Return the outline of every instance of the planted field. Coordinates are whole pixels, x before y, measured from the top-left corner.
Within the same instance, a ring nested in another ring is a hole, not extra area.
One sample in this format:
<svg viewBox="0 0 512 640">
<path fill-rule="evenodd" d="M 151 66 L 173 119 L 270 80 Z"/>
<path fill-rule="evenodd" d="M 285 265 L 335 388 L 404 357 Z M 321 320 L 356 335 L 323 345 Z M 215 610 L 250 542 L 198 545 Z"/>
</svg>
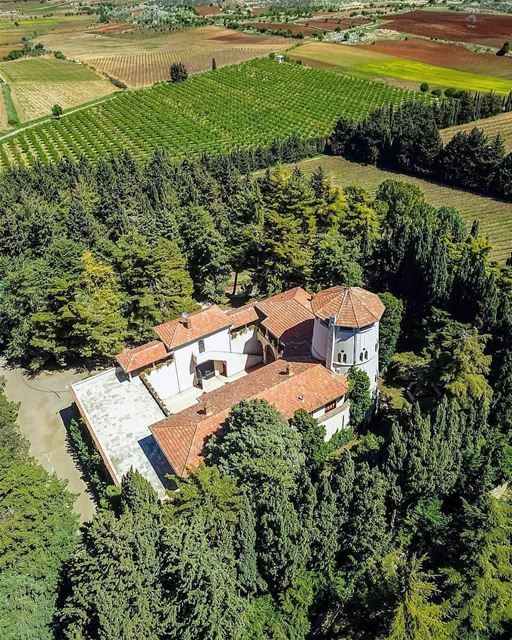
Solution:
<svg viewBox="0 0 512 640">
<path fill-rule="evenodd" d="M 63 39 L 58 34 L 41 39 L 48 48 L 61 50 L 69 57 L 83 61 L 99 71 L 122 80 L 130 87 L 137 88 L 168 80 L 170 65 L 175 62 L 184 62 L 190 74 L 210 70 L 214 57 L 218 68 L 224 66 L 260 57 L 265 57 L 274 52 L 282 51 L 290 46 L 290 40 L 269 35 L 252 35 L 212 26 L 205 26 L 172 33 L 158 34 L 140 30 L 128 33 L 96 35 L 84 32 L 71 39 Z"/>
<path fill-rule="evenodd" d="M 232 150 L 236 147 L 270 143 L 274 138 L 284 138 L 295 132 L 305 137 L 328 135 L 340 115 L 359 120 L 378 107 L 392 103 L 398 105 L 411 100 L 429 100 L 418 92 L 396 89 L 384 84 L 341 76 L 292 64 L 279 64 L 268 59 L 253 61 L 195 76 L 182 83 L 157 85 L 153 88 L 122 93 L 97 105 L 69 114 L 58 121 L 51 120 L 0 138 L 0 168 L 21 164 L 31 164 L 37 160 L 50 161 L 63 156 L 74 158 L 84 155 L 94 158 L 126 150 L 138 159 L 146 158 L 158 147 L 167 148 L 174 157 L 180 157 Z"/>
<path fill-rule="evenodd" d="M 70 33 L 76 31 L 83 29 L 96 21 L 96 16 L 78 15 L 66 16 L 62 15 L 54 16 L 23 17 L 16 20 L 6 19 L 0 20 L 0 46 L 15 45 L 19 45 L 23 37 L 32 38 L 39 40 L 41 36 L 51 33 L 67 34 L 68 39 Z"/>
<path fill-rule="evenodd" d="M 490 137 L 495 137 L 499 134 L 503 138 L 507 152 L 512 152 L 512 113 L 508 112 L 490 118 L 479 120 L 445 129 L 441 131 L 441 136 L 444 142 L 448 141 L 457 133 L 463 131 L 469 131 L 476 127 L 484 131 L 485 134 Z"/>
<path fill-rule="evenodd" d="M 407 40 L 383 40 L 367 45 L 361 45 L 356 47 L 391 56 L 459 70 L 484 75 L 505 78 L 512 81 L 512 57 L 500 57 L 490 54 L 473 52 L 463 46 L 419 38 L 411 38 Z"/>
<path fill-rule="evenodd" d="M 9 85 L 18 116 L 22 122 L 50 114 L 53 105 L 58 104 L 65 109 L 91 101 L 109 94 L 116 90 L 112 83 L 80 64 L 51 57 L 40 57 L 0 63 L 0 73 L 7 81 Z"/>
<path fill-rule="evenodd" d="M 288 55 L 291 59 L 298 60 L 307 65 L 327 68 L 334 71 L 388 81 L 402 86 L 417 87 L 421 82 L 426 82 L 432 87 L 451 87 L 473 91 L 486 92 L 493 91 L 506 96 L 512 88 L 512 82 L 504 78 L 479 74 L 388 55 L 375 50 L 371 47 L 360 47 L 324 42 L 308 42 L 290 51 Z"/>
<path fill-rule="evenodd" d="M 320 164 L 337 185 L 341 187 L 352 185 L 358 185 L 373 193 L 382 182 L 387 179 L 398 180 L 414 184 L 420 188 L 424 194 L 426 201 L 436 207 L 445 206 L 453 206 L 459 211 L 469 228 L 475 219 L 480 220 L 480 231 L 482 235 L 487 235 L 495 248 L 493 256 L 497 261 L 504 262 L 512 253 L 512 204 L 473 194 L 448 187 L 417 178 L 393 172 L 381 170 L 371 166 L 363 166 L 338 157 L 326 157 L 308 159 L 297 164 L 305 172 L 313 172 Z"/>
<path fill-rule="evenodd" d="M 498 48 L 503 44 L 504 40 L 512 39 L 512 16 L 503 15 L 473 14 L 462 12 L 434 11 L 425 11 L 417 10 L 406 13 L 389 16 L 390 21 L 385 23 L 385 28 L 395 30 L 400 32 L 452 41 L 470 42 Z"/>
</svg>

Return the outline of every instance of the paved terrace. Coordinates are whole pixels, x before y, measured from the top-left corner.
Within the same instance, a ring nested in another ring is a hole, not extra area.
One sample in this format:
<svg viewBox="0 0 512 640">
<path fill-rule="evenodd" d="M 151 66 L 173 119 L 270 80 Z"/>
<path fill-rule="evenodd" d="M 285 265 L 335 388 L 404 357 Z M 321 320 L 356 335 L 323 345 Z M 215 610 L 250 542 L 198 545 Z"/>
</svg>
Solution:
<svg viewBox="0 0 512 640">
<path fill-rule="evenodd" d="M 174 474 L 167 460 L 163 455 L 148 427 L 164 418 L 164 413 L 139 377 L 130 378 L 118 368 L 113 368 L 104 372 L 73 384 L 72 390 L 75 400 L 86 420 L 105 462 L 118 481 L 132 467 L 140 472 L 152 485 L 161 498 L 165 495 L 165 489 L 171 487 L 173 483 L 165 476 Z M 212 390 L 245 375 L 245 371 L 228 378 L 218 375 L 206 381 L 204 391 L 195 387 L 175 395 L 164 399 L 164 404 L 173 415 L 197 403 L 204 392 Z"/>
</svg>

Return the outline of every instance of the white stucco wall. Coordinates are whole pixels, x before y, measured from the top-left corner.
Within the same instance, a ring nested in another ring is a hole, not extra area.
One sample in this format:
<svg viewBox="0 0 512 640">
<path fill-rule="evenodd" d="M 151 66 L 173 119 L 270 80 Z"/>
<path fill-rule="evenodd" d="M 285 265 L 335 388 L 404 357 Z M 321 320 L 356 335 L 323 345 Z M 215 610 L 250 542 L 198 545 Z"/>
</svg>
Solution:
<svg viewBox="0 0 512 640">
<path fill-rule="evenodd" d="M 176 365 L 177 379 L 180 392 L 192 387 L 194 379 L 195 367 L 193 356 L 199 356 L 199 341 L 184 346 L 175 350 L 174 355 L 174 360 Z M 229 330 L 225 329 L 204 338 L 205 351 L 230 352 L 230 343 Z"/>
<path fill-rule="evenodd" d="M 237 335 L 231 336 L 231 345 L 230 349 L 232 353 L 248 354 L 255 355 L 262 355 L 262 348 L 261 344 L 257 338 L 257 331 L 256 327 L 250 327 L 241 331 L 233 331 Z"/>
<path fill-rule="evenodd" d="M 147 373 L 147 379 L 157 394 L 162 399 L 164 399 L 179 392 L 178 381 L 175 363 L 172 360 L 157 368 L 153 369 Z"/>
<path fill-rule="evenodd" d="M 328 337 L 329 331 L 328 327 L 317 318 L 315 318 L 313 330 L 312 345 L 312 356 L 324 363 L 326 360 L 328 344 Z"/>
<path fill-rule="evenodd" d="M 333 349 L 333 365 L 337 373 L 346 374 L 352 365 L 366 372 L 370 381 L 371 389 L 375 390 L 377 386 L 379 366 L 378 355 L 379 323 L 377 322 L 372 325 L 359 329 L 346 329 L 337 327 L 335 337 Z M 346 362 L 343 361 L 343 355 L 346 355 Z"/>
<path fill-rule="evenodd" d="M 350 403 L 345 403 L 345 396 L 337 402 L 336 410 L 335 408 L 326 414 L 324 407 L 312 414 L 325 428 L 326 432 L 325 439 L 327 441 L 331 439 L 335 432 L 348 427 L 350 415 L 349 404 Z M 344 410 L 340 412 L 339 408 L 341 407 L 346 404 Z"/>
</svg>

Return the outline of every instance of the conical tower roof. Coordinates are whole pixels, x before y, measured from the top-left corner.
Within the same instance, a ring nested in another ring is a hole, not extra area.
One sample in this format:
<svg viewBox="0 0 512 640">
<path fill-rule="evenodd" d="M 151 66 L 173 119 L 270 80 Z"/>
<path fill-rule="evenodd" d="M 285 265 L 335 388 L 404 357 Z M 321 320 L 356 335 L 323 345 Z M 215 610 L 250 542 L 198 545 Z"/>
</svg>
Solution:
<svg viewBox="0 0 512 640">
<path fill-rule="evenodd" d="M 358 287 L 351 287 L 337 286 L 319 292 L 314 296 L 311 303 L 313 312 L 317 318 L 327 321 L 332 317 L 336 326 L 348 328 L 360 328 L 374 323 L 382 317 L 385 307 L 377 295 Z"/>
</svg>

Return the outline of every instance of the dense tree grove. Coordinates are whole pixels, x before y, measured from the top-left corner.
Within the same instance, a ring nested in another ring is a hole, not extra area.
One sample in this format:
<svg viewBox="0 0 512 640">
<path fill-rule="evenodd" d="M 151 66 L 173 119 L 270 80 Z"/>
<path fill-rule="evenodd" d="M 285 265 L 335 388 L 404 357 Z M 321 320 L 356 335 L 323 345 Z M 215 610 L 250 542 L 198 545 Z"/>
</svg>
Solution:
<svg viewBox="0 0 512 640">
<path fill-rule="evenodd" d="M 329 141 L 328 148 L 332 154 L 345 156 L 358 162 L 373 164 L 436 179 L 466 189 L 510 199 L 512 195 L 512 154 L 506 154 L 504 144 L 500 136 L 490 139 L 479 129 L 457 133 L 450 141 L 443 145 L 440 134 L 440 129 L 449 125 L 473 121 L 477 117 L 486 117 L 502 111 L 501 99 L 493 94 L 486 94 L 478 99 L 469 97 L 452 102 L 430 105 L 418 103 L 409 104 L 396 109 L 390 108 L 377 110 L 361 123 L 356 124 L 343 118 L 339 120 Z"/>
<path fill-rule="evenodd" d="M 28 453 L 29 445 L 16 424 L 18 407 L 7 400 L 3 392 L 5 382 L 1 381 L 0 390 L 0 627 L 2 638 L 6 640 L 52 640 L 51 624 L 54 613 L 59 575 L 64 563 L 68 561 L 77 542 L 77 522 L 72 510 L 73 498 L 67 491 L 63 482 L 47 472 Z"/>
<path fill-rule="evenodd" d="M 351 427 L 325 444 L 323 426 L 302 410 L 290 422 L 264 400 L 244 401 L 233 407 L 222 429 L 206 443 L 206 463 L 182 480 L 163 504 L 135 469 L 126 475 L 118 495 L 109 494 L 74 551 L 74 522 L 63 486 L 31 462 L 12 425 L 16 408 L 0 402 L 0 499 L 3 505 L 0 517 L 0 615 L 12 638 L 91 640 L 409 640 L 506 640 L 512 635 L 512 517 L 508 485 L 512 475 L 512 266 L 493 263 L 489 242 L 479 235 L 477 225 L 468 231 L 454 208 L 429 206 L 418 188 L 396 181 L 384 181 L 373 197 L 356 186 L 340 192 L 320 169 L 307 175 L 277 167 L 251 177 L 260 160 L 246 154 L 175 164 L 160 152 L 145 166 L 136 166 L 128 155 L 94 165 L 85 162 L 12 172 L 2 177 L 0 332 L 7 357 L 33 363 L 107 356 L 126 342 L 147 338 L 151 326 L 203 300 L 218 300 L 232 273 L 249 272 L 254 295 L 266 295 L 298 284 L 316 289 L 346 282 L 377 290 L 386 306 L 380 338 L 383 371 L 404 387 L 407 399 L 401 408 L 386 401 L 374 413 L 367 375 L 353 368 L 348 375 L 352 406 Z M 280 149 L 278 160 L 305 152 L 296 139 Z M 413 148 L 401 143 L 403 158 Z"/>
</svg>

